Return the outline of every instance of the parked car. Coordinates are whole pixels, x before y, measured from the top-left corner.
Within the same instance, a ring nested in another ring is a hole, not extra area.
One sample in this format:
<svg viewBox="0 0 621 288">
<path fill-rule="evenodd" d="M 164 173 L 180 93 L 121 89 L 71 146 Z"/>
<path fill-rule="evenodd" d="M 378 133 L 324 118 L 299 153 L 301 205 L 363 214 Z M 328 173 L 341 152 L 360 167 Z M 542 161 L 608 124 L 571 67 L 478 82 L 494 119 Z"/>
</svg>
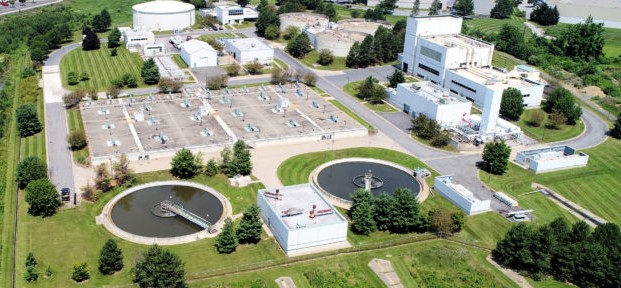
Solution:
<svg viewBox="0 0 621 288">
<path fill-rule="evenodd" d="M 70 201 L 70 189 L 65 187 L 61 189 L 61 200 L 66 202 Z"/>
</svg>

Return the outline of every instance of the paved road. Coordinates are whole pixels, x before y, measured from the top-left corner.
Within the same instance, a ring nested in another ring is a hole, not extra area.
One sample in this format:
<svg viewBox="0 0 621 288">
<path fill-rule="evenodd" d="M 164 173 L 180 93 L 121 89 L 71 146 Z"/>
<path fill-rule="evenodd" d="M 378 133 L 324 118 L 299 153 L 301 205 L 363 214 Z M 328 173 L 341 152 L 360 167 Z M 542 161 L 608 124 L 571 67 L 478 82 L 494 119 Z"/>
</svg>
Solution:
<svg viewBox="0 0 621 288">
<path fill-rule="evenodd" d="M 608 138 L 607 133 L 609 129 L 608 124 L 603 121 L 591 111 L 583 108 L 583 114 L 581 119 L 585 125 L 585 132 L 581 135 L 577 137 L 565 141 L 555 142 L 554 144 L 571 146 L 577 149 L 584 149 L 596 146 L 602 143 Z"/>
<path fill-rule="evenodd" d="M 63 103 L 46 103 L 45 110 L 46 133 L 48 165 L 49 172 L 52 181 L 58 188 L 69 187 L 72 191 L 77 193 L 77 187 L 74 187 L 73 170 L 71 154 L 66 138 L 68 131 L 65 109 Z"/>
<path fill-rule="evenodd" d="M 35 1 L 29 1 L 23 4 L 19 4 L 17 0 L 16 3 L 13 7 L 10 7 L 0 6 L 0 16 L 2 16 L 23 11 L 46 6 L 58 3 L 63 2 L 63 0 L 39 0 Z"/>
</svg>

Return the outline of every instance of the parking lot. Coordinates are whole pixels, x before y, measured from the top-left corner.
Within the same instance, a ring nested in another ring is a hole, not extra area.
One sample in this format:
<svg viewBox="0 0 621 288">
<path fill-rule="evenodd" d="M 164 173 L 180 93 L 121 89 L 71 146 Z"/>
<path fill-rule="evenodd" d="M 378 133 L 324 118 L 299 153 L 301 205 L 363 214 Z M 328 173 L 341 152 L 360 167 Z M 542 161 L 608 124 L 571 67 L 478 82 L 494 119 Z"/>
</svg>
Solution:
<svg viewBox="0 0 621 288">
<path fill-rule="evenodd" d="M 252 145 L 259 145 L 276 141 L 329 139 L 342 132 L 356 132 L 365 133 L 365 128 L 306 86 L 293 84 L 282 86 L 266 86 L 208 91 L 202 88 L 187 90 L 178 94 L 162 94 L 139 97 L 84 102 L 81 107 L 83 120 L 88 134 L 90 148 L 94 159 L 118 156 L 122 153 L 141 156 L 166 151 L 173 151 L 183 147 L 195 149 L 207 147 L 218 147 L 231 144 L 237 139 L 241 139 Z"/>
</svg>

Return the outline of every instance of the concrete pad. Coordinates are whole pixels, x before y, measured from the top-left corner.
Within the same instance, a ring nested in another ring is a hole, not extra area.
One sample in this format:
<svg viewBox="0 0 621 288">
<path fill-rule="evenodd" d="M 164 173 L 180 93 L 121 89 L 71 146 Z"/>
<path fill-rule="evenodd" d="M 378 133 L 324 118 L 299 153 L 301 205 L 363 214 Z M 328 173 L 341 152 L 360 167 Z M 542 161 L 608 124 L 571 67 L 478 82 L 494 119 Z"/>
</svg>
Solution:
<svg viewBox="0 0 621 288">
<path fill-rule="evenodd" d="M 384 283 L 387 287 L 396 288 L 404 287 L 400 280 L 399 276 L 396 273 L 390 261 L 381 259 L 373 258 L 368 264 L 368 265 Z"/>
<path fill-rule="evenodd" d="M 296 286 L 292 279 L 289 277 L 280 277 L 275 280 L 279 288 L 296 288 Z"/>
<path fill-rule="evenodd" d="M 60 69 L 58 65 L 52 65 L 50 66 L 43 66 L 43 78 L 44 88 L 43 90 L 45 103 L 61 103 L 63 102 L 62 98 L 67 91 L 62 87 L 62 80 L 60 72 Z"/>
</svg>

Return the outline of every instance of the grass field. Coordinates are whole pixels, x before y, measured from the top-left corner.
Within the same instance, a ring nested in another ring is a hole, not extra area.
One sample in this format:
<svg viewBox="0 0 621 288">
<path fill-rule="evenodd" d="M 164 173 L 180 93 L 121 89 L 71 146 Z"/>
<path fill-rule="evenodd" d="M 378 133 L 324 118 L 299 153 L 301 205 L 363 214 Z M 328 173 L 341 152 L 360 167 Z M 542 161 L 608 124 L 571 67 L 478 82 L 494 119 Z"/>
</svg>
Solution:
<svg viewBox="0 0 621 288">
<path fill-rule="evenodd" d="M 526 27 L 522 24 L 527 20 L 525 18 L 517 17 L 513 15 L 510 18 L 506 19 L 483 18 L 479 18 L 467 20 L 464 21 L 464 24 L 467 25 L 473 29 L 477 29 L 486 34 L 491 33 L 498 33 L 503 25 L 507 24 L 519 27 L 519 28 Z M 531 30 L 525 29 L 529 31 Z"/>
<path fill-rule="evenodd" d="M 543 184 L 601 217 L 617 224 L 621 223 L 621 212 L 618 208 L 618 201 L 621 191 L 617 188 L 621 186 L 621 179 L 618 175 L 621 170 L 621 141 L 610 139 L 601 145 L 583 151 L 590 156 L 588 165 L 585 167 L 556 172 L 546 173 L 537 175 L 515 165 L 511 164 L 508 173 L 502 176 L 491 176 L 491 185 L 495 190 L 507 192 L 514 196 L 534 190 L 530 187 L 532 182 Z M 535 215 L 547 221 L 551 220 L 558 216 L 562 216 L 573 221 L 573 217 L 569 216 L 567 212 L 554 207 L 554 203 L 544 200 L 544 196 L 539 193 L 516 197 L 522 207 L 529 209 L 535 209 Z M 485 172 L 481 172 L 481 179 L 488 183 L 488 177 Z"/>
<path fill-rule="evenodd" d="M 621 29 L 609 28 L 604 28 L 603 36 L 605 43 L 603 50 L 606 56 L 611 57 L 617 57 L 621 55 Z M 560 23 L 556 25 L 545 27 L 546 34 L 554 36 L 559 35 L 562 30 L 566 29 L 569 24 Z"/>
<path fill-rule="evenodd" d="M 129 26 L 132 22 L 132 12 L 131 8 L 133 5 L 148 1 L 142 0 L 107 0 L 103 1 L 83 0 L 67 0 L 65 5 L 69 5 L 74 10 L 81 13 L 94 15 L 100 13 L 102 9 L 107 9 L 111 16 L 113 25 L 111 26 Z"/>
<path fill-rule="evenodd" d="M 188 66 L 183 59 L 182 59 L 180 54 L 175 54 L 170 58 L 176 63 L 179 68 L 184 69 L 188 68 Z"/>
<path fill-rule="evenodd" d="M 100 49 L 92 51 L 84 51 L 79 48 L 68 53 L 61 61 L 60 66 L 63 84 L 65 88 L 73 90 L 83 88 L 94 88 L 98 91 L 106 91 L 111 85 L 111 80 L 118 78 L 127 73 L 134 75 L 138 81 L 139 87 L 146 87 L 142 80 L 140 73 L 143 61 L 141 57 L 135 53 L 131 53 L 126 49 L 122 47 L 117 47 L 118 55 L 114 57 L 110 56 L 110 51 L 106 45 L 102 45 Z M 67 74 L 70 72 L 75 72 L 79 74 L 85 71 L 90 76 L 90 80 L 83 81 L 76 85 L 70 87 L 67 83 Z"/>
<path fill-rule="evenodd" d="M 328 100 L 330 103 L 351 117 L 359 123 L 365 127 L 366 127 L 369 132 L 374 132 L 376 131 L 375 127 L 374 127 L 363 119 L 348 108 L 337 100 Z"/>
<path fill-rule="evenodd" d="M 492 60 L 492 65 L 496 67 L 505 68 L 509 70 L 513 70 L 513 68 L 517 65 L 521 64 L 525 64 L 525 61 L 523 61 L 512 56 L 506 53 L 496 50 L 493 55 Z"/>
<path fill-rule="evenodd" d="M 259 273 L 243 273 L 216 279 L 191 283 L 190 287 L 272 287 L 276 278 L 283 276 L 290 276 L 298 287 L 386 287 L 367 265 L 374 258 L 390 260 L 397 274 L 405 287 L 518 287 L 514 283 L 486 261 L 487 251 L 477 249 L 441 240 L 433 240 L 425 242 L 410 244 L 398 247 L 365 252 L 354 255 L 341 255 L 317 260 L 264 270 Z"/>
<path fill-rule="evenodd" d="M 379 112 L 398 112 L 394 107 L 386 103 L 376 104 L 371 104 L 367 102 L 361 100 L 355 96 L 358 92 L 358 87 L 365 81 L 358 81 L 350 82 L 343 86 L 343 91 L 358 101 L 358 102 L 363 103 L 363 101 L 365 106 L 374 111 Z"/>
<path fill-rule="evenodd" d="M 535 127 L 530 124 L 532 115 L 534 114 L 536 110 L 543 110 L 541 109 L 526 109 L 522 115 L 519 121 L 515 122 L 525 133 L 528 136 L 541 142 L 555 142 L 570 139 L 579 136 L 584 131 L 585 127 L 583 122 L 580 122 L 574 125 L 562 125 L 558 130 L 546 128 L 545 123 L 549 121 L 547 112 L 546 115 L 546 119 L 543 124 L 538 127 Z"/>
<path fill-rule="evenodd" d="M 348 69 L 345 64 L 346 57 L 334 57 L 334 61 L 328 65 L 321 65 L 317 63 L 319 56 L 319 52 L 314 50 L 306 54 L 304 58 L 298 60 L 307 66 L 316 69 L 322 70 L 337 71 L 344 70 Z"/>
<path fill-rule="evenodd" d="M 80 131 L 84 131 L 84 128 L 80 109 L 70 109 L 66 110 L 68 123 L 69 132 Z M 80 150 L 72 151 L 74 161 L 80 164 L 86 164 L 90 163 L 89 158 L 89 150 L 88 145 Z"/>
</svg>

